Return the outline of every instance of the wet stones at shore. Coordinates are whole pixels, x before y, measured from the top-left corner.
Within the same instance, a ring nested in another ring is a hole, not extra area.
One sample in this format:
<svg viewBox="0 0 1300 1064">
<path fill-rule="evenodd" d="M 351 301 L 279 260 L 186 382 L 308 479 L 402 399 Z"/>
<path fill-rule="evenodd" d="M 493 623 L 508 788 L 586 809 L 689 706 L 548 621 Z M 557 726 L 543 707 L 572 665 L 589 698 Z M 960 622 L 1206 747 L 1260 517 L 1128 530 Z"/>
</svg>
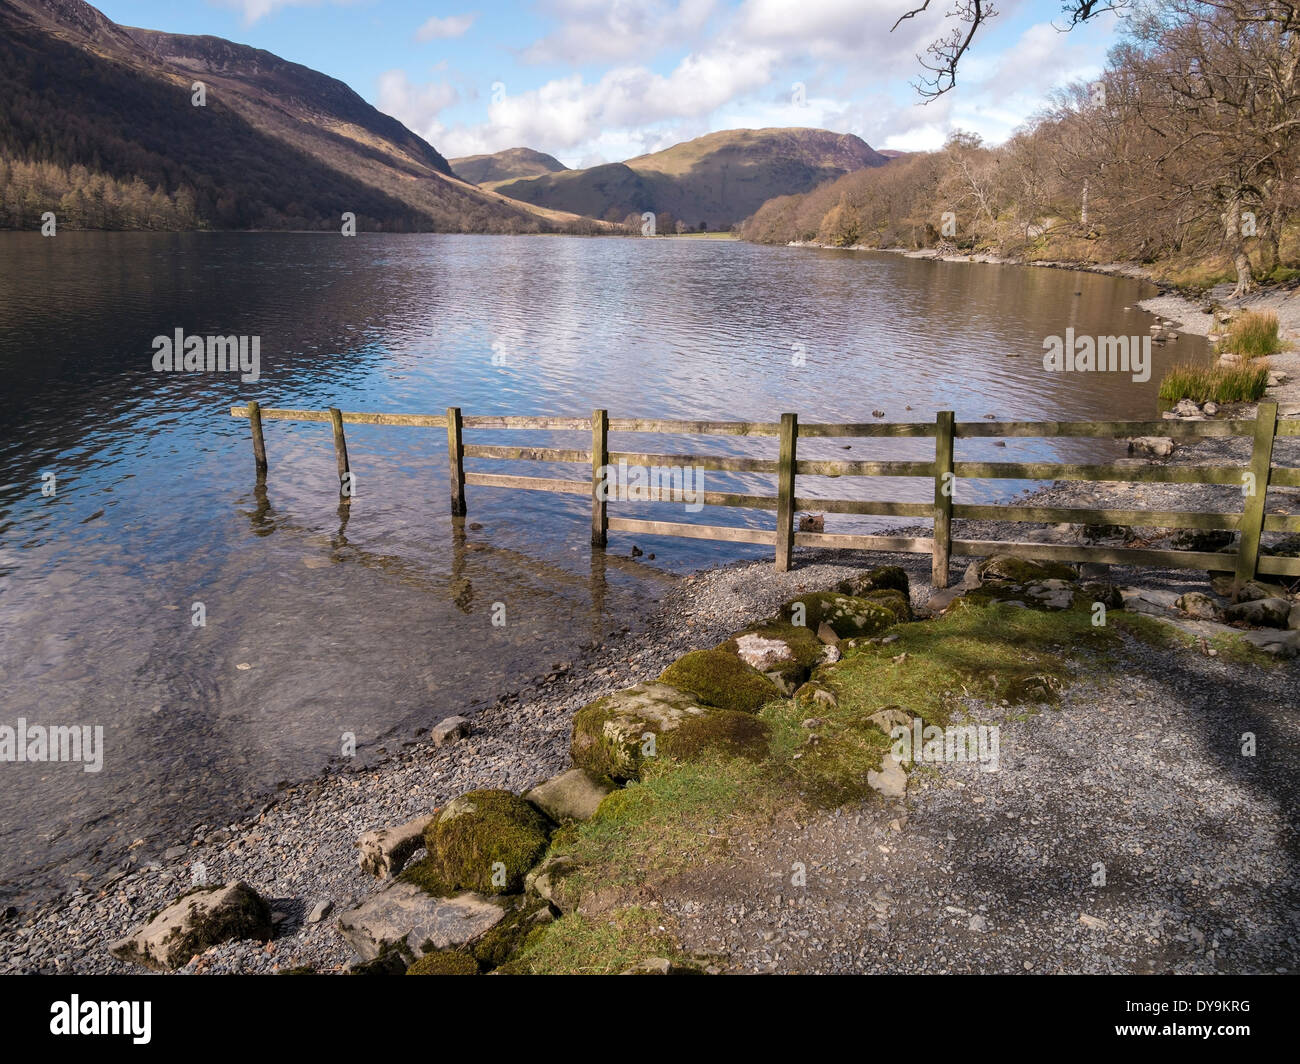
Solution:
<svg viewBox="0 0 1300 1064">
<path fill-rule="evenodd" d="M 434 814 L 416 818 L 396 827 L 371 830 L 361 835 L 357 844 L 360 849 L 359 863 L 362 870 L 381 879 L 391 878 L 400 872 L 410 857 L 424 845 L 424 832 L 434 818 Z"/>
<path fill-rule="evenodd" d="M 591 818 L 602 801 L 615 788 L 609 781 L 582 768 L 573 768 L 525 792 L 524 798 L 536 807 L 553 822 L 560 824 L 571 821 L 585 821 Z"/>
<path fill-rule="evenodd" d="M 244 882 L 237 882 L 217 887 L 197 888 L 181 896 L 129 936 L 111 945 L 108 951 L 121 960 L 137 963 L 158 970 L 174 970 L 214 945 L 234 939 L 269 940 L 272 933 L 272 914 L 268 903 Z"/>
<path fill-rule="evenodd" d="M 430 737 L 433 747 L 439 747 L 457 742 L 469 736 L 471 732 L 471 724 L 467 718 L 460 716 L 451 716 L 441 721 L 432 728 Z"/>
</svg>

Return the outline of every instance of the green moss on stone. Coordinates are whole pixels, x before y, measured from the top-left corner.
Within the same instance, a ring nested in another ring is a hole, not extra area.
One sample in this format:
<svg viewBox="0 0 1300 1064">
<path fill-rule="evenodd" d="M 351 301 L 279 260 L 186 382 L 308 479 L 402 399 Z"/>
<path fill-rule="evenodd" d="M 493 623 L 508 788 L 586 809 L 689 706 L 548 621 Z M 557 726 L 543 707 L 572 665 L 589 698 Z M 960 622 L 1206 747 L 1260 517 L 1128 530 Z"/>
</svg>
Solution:
<svg viewBox="0 0 1300 1064">
<path fill-rule="evenodd" d="M 840 593 L 851 596 L 864 597 L 870 592 L 881 590 L 897 590 L 907 599 L 910 595 L 909 579 L 905 570 L 898 566 L 887 566 L 874 568 L 864 573 L 859 573 L 840 582 L 838 589 Z"/>
<path fill-rule="evenodd" d="M 402 877 L 442 895 L 450 890 L 465 889 L 488 894 L 517 893 L 522 889 L 524 877 L 547 849 L 551 825 L 530 803 L 506 790 L 480 790 L 467 793 L 449 803 L 424 832 L 427 858 Z"/>
<path fill-rule="evenodd" d="M 994 555 L 979 562 L 976 571 L 980 579 L 986 583 L 1001 583 L 1026 584 L 1049 579 L 1075 581 L 1078 575 L 1072 567 L 1063 563 L 1030 560 L 1009 554 Z"/>
<path fill-rule="evenodd" d="M 898 622 L 894 610 L 876 601 L 832 592 L 819 592 L 805 595 L 782 606 L 780 617 L 787 622 L 798 618 L 801 606 L 806 627 L 815 633 L 823 621 L 842 639 L 877 634 Z"/>
<path fill-rule="evenodd" d="M 405 974 L 410 975 L 479 975 L 479 966 L 475 958 L 463 952 L 452 950 L 428 952 L 407 968 Z"/>
<path fill-rule="evenodd" d="M 890 610 L 898 623 L 905 623 L 913 620 L 913 615 L 908 594 L 894 589 L 884 589 L 867 592 L 860 597 L 878 604 Z"/>
<path fill-rule="evenodd" d="M 659 677 L 659 681 L 693 695 L 707 705 L 738 712 L 755 712 L 769 701 L 782 697 L 783 692 L 767 677 L 733 653 L 719 649 L 690 652 L 668 667 Z"/>
<path fill-rule="evenodd" d="M 663 737 L 660 746 L 660 754 L 681 761 L 697 761 L 709 756 L 745 758 L 757 762 L 767 756 L 769 727 L 750 713 L 725 710 L 718 710 L 705 716 L 684 722 L 681 726 Z"/>
</svg>

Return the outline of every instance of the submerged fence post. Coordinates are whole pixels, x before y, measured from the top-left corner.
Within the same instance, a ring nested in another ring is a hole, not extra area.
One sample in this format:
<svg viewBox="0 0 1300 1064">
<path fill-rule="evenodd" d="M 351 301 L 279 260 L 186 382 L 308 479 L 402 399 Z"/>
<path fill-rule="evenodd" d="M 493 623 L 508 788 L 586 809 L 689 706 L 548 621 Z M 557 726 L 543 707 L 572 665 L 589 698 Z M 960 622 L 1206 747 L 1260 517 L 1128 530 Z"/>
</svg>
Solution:
<svg viewBox="0 0 1300 1064">
<path fill-rule="evenodd" d="M 1265 513 L 1266 501 L 1277 421 L 1277 402 L 1261 401 L 1257 410 L 1251 464 L 1243 476 L 1243 490 L 1248 488 L 1240 528 L 1241 532 L 1234 583 L 1234 601 L 1242 585 L 1255 577 Z"/>
<path fill-rule="evenodd" d="M 778 495 L 775 564 L 776 570 L 783 573 L 791 568 L 794 528 L 794 496 L 797 429 L 797 413 L 782 413 L 780 425 L 780 446 L 778 476 Z"/>
<path fill-rule="evenodd" d="M 353 494 L 350 468 L 341 412 L 337 407 L 330 407 L 329 411 L 333 432 L 334 445 L 336 453 L 340 498 L 349 500 Z"/>
<path fill-rule="evenodd" d="M 932 584 L 937 589 L 947 588 L 949 584 L 949 571 L 951 548 L 951 521 L 955 486 L 954 467 L 954 411 L 938 411 L 936 417 L 936 438 L 932 565 Z"/>
<path fill-rule="evenodd" d="M 446 416 L 447 420 L 448 443 L 450 472 L 450 490 L 451 512 L 452 516 L 464 516 L 466 512 L 464 467 L 463 462 L 462 417 L 460 408 L 448 407 Z"/>
<path fill-rule="evenodd" d="M 592 417 L 592 517 L 591 546 L 604 548 L 607 544 L 608 519 L 607 514 L 607 484 L 604 467 L 608 464 L 608 415 L 605 409 L 594 410 Z"/>
<path fill-rule="evenodd" d="M 254 400 L 247 404 L 257 476 L 261 479 L 265 478 L 268 468 L 261 416 L 260 403 Z"/>
</svg>

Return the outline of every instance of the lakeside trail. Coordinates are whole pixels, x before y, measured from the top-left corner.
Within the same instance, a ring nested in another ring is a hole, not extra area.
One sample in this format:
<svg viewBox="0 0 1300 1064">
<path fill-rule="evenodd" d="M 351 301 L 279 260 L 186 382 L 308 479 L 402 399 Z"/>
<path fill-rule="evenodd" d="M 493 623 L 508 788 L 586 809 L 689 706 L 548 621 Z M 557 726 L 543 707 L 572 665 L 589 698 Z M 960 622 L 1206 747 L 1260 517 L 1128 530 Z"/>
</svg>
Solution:
<svg viewBox="0 0 1300 1064">
<path fill-rule="evenodd" d="M 1263 667 L 1179 644 L 1155 645 L 1129 639 L 1119 672 L 1077 676 L 1055 709 L 981 705 L 979 719 L 1002 723 L 1001 769 L 993 774 L 960 762 L 919 767 L 901 801 L 873 795 L 828 811 L 792 799 L 769 820 L 740 818 L 729 828 L 710 830 L 708 855 L 589 895 L 581 912 L 590 924 L 632 905 L 653 917 L 682 954 L 707 954 L 716 970 L 759 972 L 1011 971 L 1124 972 L 1294 971 L 1300 958 L 1296 820 L 1300 744 L 1296 660 Z M 356 958 L 336 927 L 337 914 L 375 893 L 381 884 L 358 868 L 357 836 L 426 814 L 468 790 L 501 786 L 517 793 L 568 768 L 571 715 L 598 696 L 649 680 L 687 651 L 715 645 L 795 596 L 829 587 L 867 567 L 897 563 L 909 573 L 913 605 L 923 609 L 931 594 L 928 556 L 801 552 L 787 574 L 762 561 L 682 577 L 654 611 L 561 676 L 553 677 L 476 717 L 470 738 L 436 749 L 424 740 L 377 767 L 289 787 L 255 818 L 199 831 L 166 857 L 0 923 L 0 972 L 139 972 L 109 955 L 107 947 L 190 887 L 199 864 L 211 883 L 246 882 L 270 902 L 277 922 L 273 941 L 232 941 L 207 949 L 182 972 L 269 972 L 309 965 L 319 972 L 343 971 Z M 1116 570 L 1110 576 L 1119 587 L 1143 587 L 1142 609 L 1207 586 L 1204 573 Z M 959 522 L 957 534 L 974 538 L 1068 539 L 1080 530 Z M 1231 441 L 1209 440 L 1179 452 L 1175 460 L 1236 460 Z M 1058 485 L 1037 494 L 1053 503 L 1096 485 Z M 1241 738 L 1255 734 L 1260 756 L 1241 757 Z M 1099 861 L 1106 867 L 1107 886 L 1092 883 Z M 1224 489 L 1205 486 L 1205 503 Z"/>
</svg>

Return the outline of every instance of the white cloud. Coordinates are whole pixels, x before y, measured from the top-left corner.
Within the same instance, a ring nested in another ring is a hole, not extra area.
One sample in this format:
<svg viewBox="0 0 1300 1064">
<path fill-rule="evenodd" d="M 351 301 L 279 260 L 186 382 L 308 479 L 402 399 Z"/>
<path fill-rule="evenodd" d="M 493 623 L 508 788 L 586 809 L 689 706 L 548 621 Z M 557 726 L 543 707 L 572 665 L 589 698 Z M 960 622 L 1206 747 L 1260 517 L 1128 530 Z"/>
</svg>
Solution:
<svg viewBox="0 0 1300 1064">
<path fill-rule="evenodd" d="M 442 150 L 438 140 L 444 128 L 437 118 L 441 112 L 459 102 L 461 98 L 459 91 L 446 81 L 413 85 L 404 70 L 394 69 L 385 72 L 379 77 L 377 104 L 378 109 L 397 118 L 418 134 Z"/>
<path fill-rule="evenodd" d="M 690 47 L 717 8 L 716 0 L 578 0 L 551 0 L 543 6 L 543 12 L 562 22 L 557 30 L 525 49 L 520 57 L 525 61 L 535 63 L 565 63 L 576 65 L 631 59 L 647 60 L 666 46 Z"/>
<path fill-rule="evenodd" d="M 442 17 L 434 16 L 425 21 L 416 32 L 416 39 L 422 43 L 437 39 L 453 39 L 463 36 L 472 26 L 478 16 L 474 13 Z"/>
</svg>

